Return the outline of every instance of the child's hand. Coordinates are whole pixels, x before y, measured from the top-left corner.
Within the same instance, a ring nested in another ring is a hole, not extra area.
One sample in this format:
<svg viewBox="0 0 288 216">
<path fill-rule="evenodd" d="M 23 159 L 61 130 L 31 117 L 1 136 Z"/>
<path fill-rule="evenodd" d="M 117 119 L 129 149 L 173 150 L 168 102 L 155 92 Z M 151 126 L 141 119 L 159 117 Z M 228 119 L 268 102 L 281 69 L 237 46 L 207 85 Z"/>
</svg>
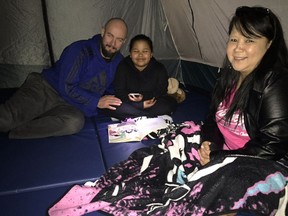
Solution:
<svg viewBox="0 0 288 216">
<path fill-rule="evenodd" d="M 152 107 L 156 102 L 155 98 L 152 98 L 152 99 L 144 101 L 143 103 L 144 109 L 146 109 Z"/>
</svg>

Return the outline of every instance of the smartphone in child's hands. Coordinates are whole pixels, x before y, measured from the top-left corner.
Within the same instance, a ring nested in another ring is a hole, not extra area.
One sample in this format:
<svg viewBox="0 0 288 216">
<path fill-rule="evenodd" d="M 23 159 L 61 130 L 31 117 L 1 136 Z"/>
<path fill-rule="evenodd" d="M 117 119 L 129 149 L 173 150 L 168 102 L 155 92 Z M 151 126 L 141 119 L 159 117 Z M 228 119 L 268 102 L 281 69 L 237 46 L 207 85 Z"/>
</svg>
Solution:
<svg viewBox="0 0 288 216">
<path fill-rule="evenodd" d="M 129 95 L 136 97 L 138 97 L 142 95 L 139 93 L 129 93 Z"/>
</svg>

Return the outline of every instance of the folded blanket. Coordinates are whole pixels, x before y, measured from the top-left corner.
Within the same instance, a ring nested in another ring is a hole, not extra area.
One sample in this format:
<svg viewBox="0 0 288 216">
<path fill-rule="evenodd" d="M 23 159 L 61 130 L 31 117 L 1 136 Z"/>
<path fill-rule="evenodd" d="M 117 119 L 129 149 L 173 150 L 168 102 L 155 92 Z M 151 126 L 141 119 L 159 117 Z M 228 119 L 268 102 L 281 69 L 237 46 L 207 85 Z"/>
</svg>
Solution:
<svg viewBox="0 0 288 216">
<path fill-rule="evenodd" d="M 83 186 L 76 185 L 57 203 L 49 211 L 49 215 L 82 215 L 89 212 L 100 210 L 109 214 L 117 215 L 217 215 L 242 212 L 248 215 L 288 215 L 286 210 L 288 197 L 287 189 L 288 168 L 276 162 L 254 157 L 242 155 L 230 155 L 224 158 L 220 158 L 203 167 L 200 165 L 198 152 L 200 137 L 200 126 L 191 121 L 178 125 L 178 129 L 168 134 L 162 139 L 161 144 L 137 150 L 126 160 L 114 166 L 98 180 L 94 184 L 88 183 Z"/>
</svg>

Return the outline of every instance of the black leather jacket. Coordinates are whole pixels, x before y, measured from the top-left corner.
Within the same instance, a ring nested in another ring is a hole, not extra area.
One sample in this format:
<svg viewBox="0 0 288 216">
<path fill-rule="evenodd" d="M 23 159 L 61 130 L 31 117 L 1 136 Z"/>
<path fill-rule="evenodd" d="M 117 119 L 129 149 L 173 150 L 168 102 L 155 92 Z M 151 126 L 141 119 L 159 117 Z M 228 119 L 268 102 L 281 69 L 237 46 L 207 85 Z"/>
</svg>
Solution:
<svg viewBox="0 0 288 216">
<path fill-rule="evenodd" d="M 258 156 L 263 158 L 282 162 L 288 165 L 288 69 L 278 68 L 274 70 L 266 73 L 254 83 L 253 88 L 250 93 L 247 107 L 244 116 L 245 126 L 251 140 L 247 142 L 243 148 L 236 150 L 219 150 L 223 149 L 224 139 L 215 122 L 215 113 L 211 113 L 204 123 L 201 129 L 201 137 L 202 141 L 208 140 L 212 142 L 211 148 L 210 159 L 212 160 L 216 157 L 233 154 L 249 155 Z"/>
</svg>

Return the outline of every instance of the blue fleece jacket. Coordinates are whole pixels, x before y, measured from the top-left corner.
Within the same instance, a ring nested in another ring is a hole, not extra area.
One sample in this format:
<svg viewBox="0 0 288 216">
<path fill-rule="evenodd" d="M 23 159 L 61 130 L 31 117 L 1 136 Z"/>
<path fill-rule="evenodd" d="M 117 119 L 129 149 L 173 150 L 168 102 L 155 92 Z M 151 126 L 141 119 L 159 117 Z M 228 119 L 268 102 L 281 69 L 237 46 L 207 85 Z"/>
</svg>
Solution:
<svg viewBox="0 0 288 216">
<path fill-rule="evenodd" d="M 78 108 L 87 116 L 93 116 L 97 114 L 97 105 L 100 97 L 107 93 L 108 94 L 113 94 L 112 84 L 117 66 L 123 58 L 122 54 L 117 53 L 110 62 L 106 62 L 101 55 L 100 50 L 101 35 L 99 34 L 90 39 L 75 42 L 65 48 L 59 59 L 54 66 L 48 69 L 44 69 L 42 73 L 43 78 L 69 103 Z"/>
</svg>

